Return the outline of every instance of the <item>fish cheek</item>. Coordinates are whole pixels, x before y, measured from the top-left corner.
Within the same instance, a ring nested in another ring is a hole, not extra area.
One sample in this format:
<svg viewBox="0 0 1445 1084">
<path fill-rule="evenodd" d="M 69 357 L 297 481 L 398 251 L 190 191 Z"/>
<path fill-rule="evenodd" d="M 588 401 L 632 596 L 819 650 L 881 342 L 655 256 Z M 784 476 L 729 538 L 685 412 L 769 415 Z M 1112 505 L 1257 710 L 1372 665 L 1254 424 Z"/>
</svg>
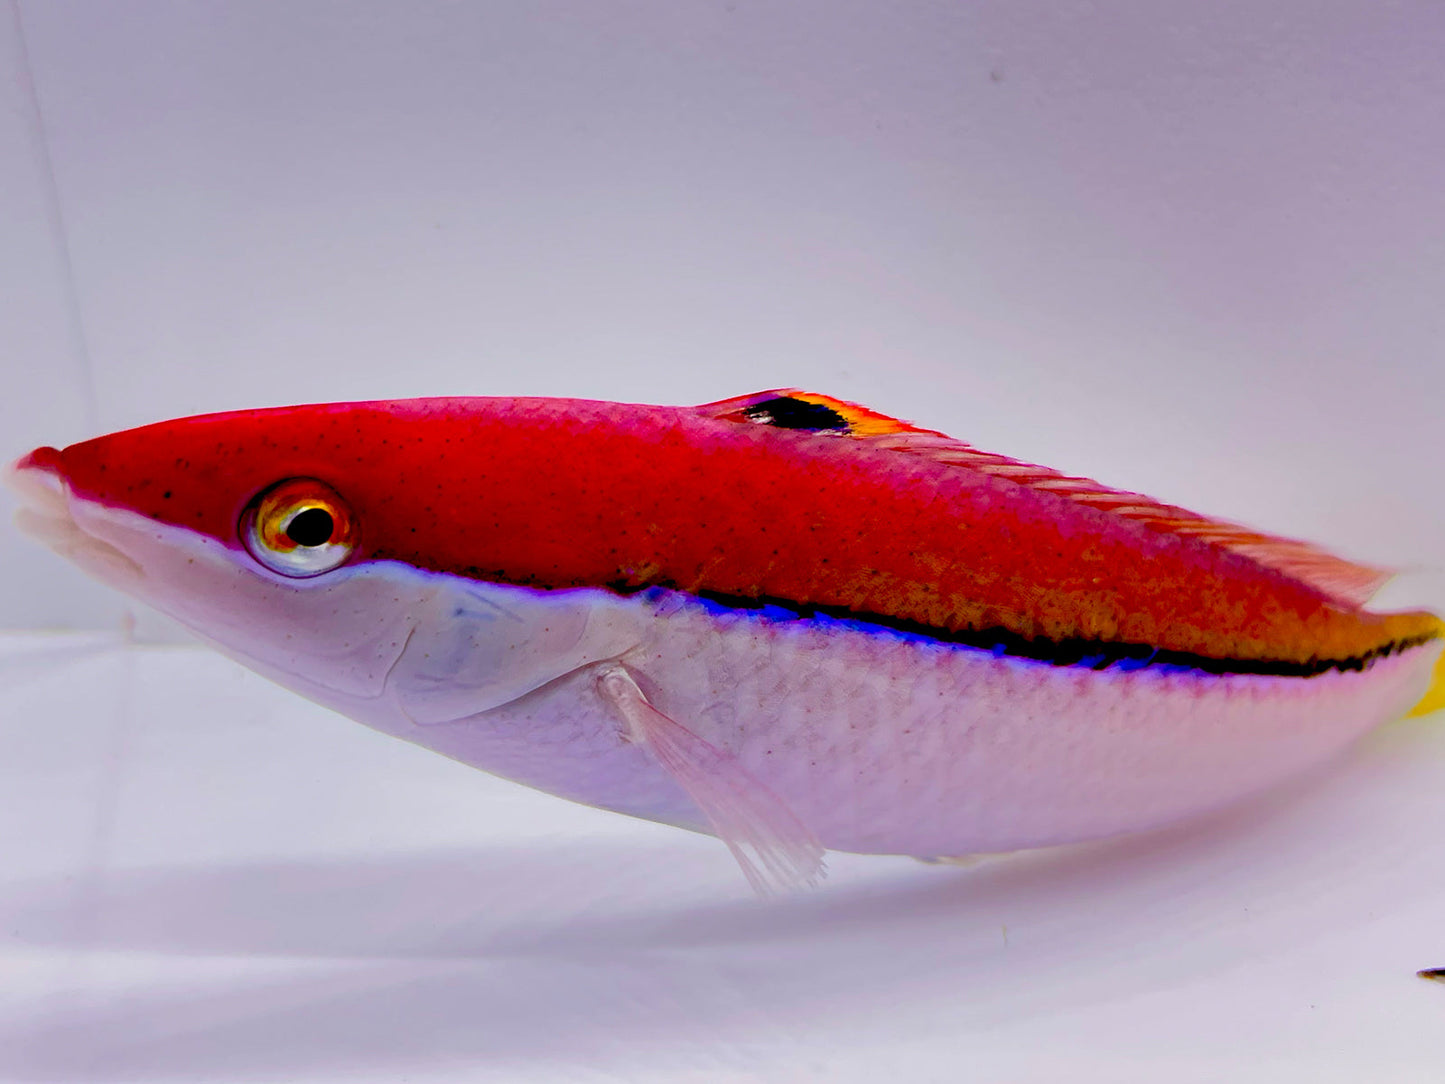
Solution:
<svg viewBox="0 0 1445 1084">
<path fill-rule="evenodd" d="M 289 675 L 317 688 L 363 699 L 381 696 L 390 669 L 428 595 L 411 584 L 399 585 L 380 568 L 362 565 L 310 580 L 286 581 L 252 567 L 251 558 L 202 535 L 124 511 L 79 501 L 73 503 L 74 522 L 85 535 L 113 548 L 136 566 L 136 574 L 117 586 L 177 620 L 240 662 L 255 665 L 280 682 Z"/>
<path fill-rule="evenodd" d="M 428 602 L 424 594 L 401 594 L 388 578 L 360 568 L 352 575 L 327 583 L 275 584 L 245 569 L 231 584 L 228 592 L 211 596 L 225 608 L 223 621 L 196 625 L 199 630 L 245 660 L 255 660 L 329 690 L 363 699 L 379 698 L 385 691 L 387 676 L 404 646 L 415 616 Z"/>
<path fill-rule="evenodd" d="M 507 704 L 577 669 L 630 650 L 639 638 L 625 619 L 619 620 L 617 599 L 608 592 L 588 589 L 545 591 L 472 581 L 460 577 L 436 576 L 437 591 L 413 629 L 388 681 L 388 693 L 412 722 L 427 725 L 458 721 Z"/>
</svg>

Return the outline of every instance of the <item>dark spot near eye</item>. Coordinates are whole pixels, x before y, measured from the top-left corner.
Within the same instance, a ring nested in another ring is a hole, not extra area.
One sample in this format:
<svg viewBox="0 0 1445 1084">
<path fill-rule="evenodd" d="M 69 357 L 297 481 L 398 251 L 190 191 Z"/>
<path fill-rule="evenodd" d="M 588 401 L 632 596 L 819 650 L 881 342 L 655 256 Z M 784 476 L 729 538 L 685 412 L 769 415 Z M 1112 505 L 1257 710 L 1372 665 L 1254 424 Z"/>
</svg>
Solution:
<svg viewBox="0 0 1445 1084">
<path fill-rule="evenodd" d="M 826 405 L 787 397 L 777 397 L 745 407 L 742 412 L 750 421 L 781 428 L 814 431 L 828 431 L 849 432 L 849 424 L 841 414 Z"/>
<path fill-rule="evenodd" d="M 163 494 L 163 499 L 172 499 L 172 491 L 166 490 Z"/>
<path fill-rule="evenodd" d="M 322 508 L 309 508 L 296 515 L 287 525 L 285 533 L 290 540 L 300 546 L 313 547 L 322 545 L 330 540 L 334 529 L 334 522 L 332 516 Z"/>
</svg>

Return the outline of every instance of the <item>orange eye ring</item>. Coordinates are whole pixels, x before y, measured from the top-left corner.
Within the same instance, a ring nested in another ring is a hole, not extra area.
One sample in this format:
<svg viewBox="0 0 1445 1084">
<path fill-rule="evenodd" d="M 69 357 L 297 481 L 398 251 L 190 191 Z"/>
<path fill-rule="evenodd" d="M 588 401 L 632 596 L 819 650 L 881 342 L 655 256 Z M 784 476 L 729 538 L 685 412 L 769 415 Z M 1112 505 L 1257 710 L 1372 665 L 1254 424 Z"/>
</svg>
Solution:
<svg viewBox="0 0 1445 1084">
<path fill-rule="evenodd" d="M 330 571 L 344 563 L 355 550 L 358 536 L 355 518 L 346 502 L 329 486 L 315 479 L 291 478 L 277 483 L 255 496 L 241 517 L 239 535 L 248 553 L 265 567 L 286 577 L 307 578 Z"/>
</svg>

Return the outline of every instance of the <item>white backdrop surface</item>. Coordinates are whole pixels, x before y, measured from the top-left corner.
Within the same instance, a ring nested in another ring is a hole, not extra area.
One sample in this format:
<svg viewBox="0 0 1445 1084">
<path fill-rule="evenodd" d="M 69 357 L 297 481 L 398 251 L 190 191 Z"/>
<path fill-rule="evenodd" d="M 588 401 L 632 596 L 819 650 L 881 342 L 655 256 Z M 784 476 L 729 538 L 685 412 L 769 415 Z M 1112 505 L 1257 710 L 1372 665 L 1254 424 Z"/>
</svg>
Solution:
<svg viewBox="0 0 1445 1084">
<path fill-rule="evenodd" d="M 1149 836 L 1011 856 L 971 869 L 921 865 L 905 858 L 831 854 L 826 884 L 797 898 L 758 902 L 718 840 L 564 803 L 365 730 L 196 649 L 34 639 L 0 640 L 0 716 L 55 721 L 5 732 L 0 833 L 0 1080 L 106 1084 L 211 1082 L 765 1084 L 1058 1084 L 1417 1084 L 1438 1079 L 1445 987 L 1415 978 L 1417 968 L 1445 965 L 1445 867 L 1439 860 L 1439 825 L 1445 822 L 1445 727 L 1416 723 L 1377 733 L 1344 764 L 1228 814 Z"/>
<path fill-rule="evenodd" d="M 1332 545 L 1355 557 L 1416 568 L 1445 562 L 1441 405 L 1445 400 L 1445 163 L 1437 135 L 1445 125 L 1445 9 L 1434 3 L 1070 3 L 665 2 L 500 4 L 20 2 L 4 18 L 3 200 L 4 455 L 186 413 L 293 402 L 445 394 L 550 394 L 662 402 L 696 402 L 784 384 L 826 389 L 1000 450 Z M 0 539 L 0 625 L 113 625 L 118 603 L 9 530 Z"/>
<path fill-rule="evenodd" d="M 716 2 L 386 3 L 7 0 L 0 13 L 1 456 L 181 414 L 292 402 L 451 394 L 550 394 L 677 404 L 793 384 L 849 398 L 1002 451 L 1406 569 L 1384 600 L 1445 608 L 1445 303 L 1445 9 L 1431 0 L 1368 2 Z M 1221 820 L 1156 837 L 954 872 L 843 856 L 822 893 L 767 909 L 745 898 L 717 842 L 562 804 L 371 735 L 197 652 L 26 635 L 0 651 L 0 934 L 0 1078 L 23 1080 L 916 1080 L 1421 1080 L 1437 1075 L 1445 996 L 1410 972 L 1445 962 L 1439 826 L 1445 823 L 1445 750 L 1438 720 L 1389 729 L 1330 774 Z M 0 627 L 115 629 L 127 606 L 12 530 L 0 527 Z"/>
</svg>

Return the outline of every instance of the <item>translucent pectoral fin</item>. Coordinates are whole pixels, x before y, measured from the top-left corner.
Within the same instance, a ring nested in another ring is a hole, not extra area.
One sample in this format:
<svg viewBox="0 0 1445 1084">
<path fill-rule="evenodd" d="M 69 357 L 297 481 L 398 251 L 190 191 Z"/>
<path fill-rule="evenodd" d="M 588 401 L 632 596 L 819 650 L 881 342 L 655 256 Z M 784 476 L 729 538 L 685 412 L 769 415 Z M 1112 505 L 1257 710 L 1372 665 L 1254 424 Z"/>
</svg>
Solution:
<svg viewBox="0 0 1445 1084">
<path fill-rule="evenodd" d="M 755 890 L 762 896 L 812 885 L 825 875 L 824 849 L 815 836 L 772 790 L 750 774 L 733 755 L 707 742 L 652 706 L 626 668 L 616 663 L 599 671 L 598 688 L 604 700 L 616 711 L 633 742 L 648 751 L 697 804 L 718 837 L 727 845 Z"/>
</svg>

